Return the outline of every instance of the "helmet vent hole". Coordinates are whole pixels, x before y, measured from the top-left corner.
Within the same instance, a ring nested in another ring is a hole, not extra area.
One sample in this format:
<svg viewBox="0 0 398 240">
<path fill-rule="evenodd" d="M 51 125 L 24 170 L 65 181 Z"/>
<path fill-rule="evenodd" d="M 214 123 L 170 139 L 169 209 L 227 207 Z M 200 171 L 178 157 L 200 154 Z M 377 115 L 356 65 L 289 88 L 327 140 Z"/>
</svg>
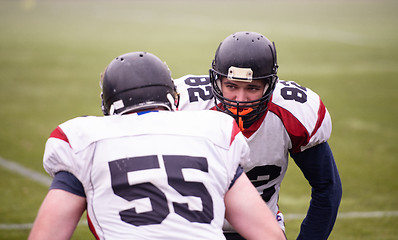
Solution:
<svg viewBox="0 0 398 240">
<path fill-rule="evenodd" d="M 120 58 L 120 61 L 123 62 L 124 60 L 124 58 Z"/>
<path fill-rule="evenodd" d="M 141 54 L 138 56 L 142 57 L 145 55 Z"/>
</svg>

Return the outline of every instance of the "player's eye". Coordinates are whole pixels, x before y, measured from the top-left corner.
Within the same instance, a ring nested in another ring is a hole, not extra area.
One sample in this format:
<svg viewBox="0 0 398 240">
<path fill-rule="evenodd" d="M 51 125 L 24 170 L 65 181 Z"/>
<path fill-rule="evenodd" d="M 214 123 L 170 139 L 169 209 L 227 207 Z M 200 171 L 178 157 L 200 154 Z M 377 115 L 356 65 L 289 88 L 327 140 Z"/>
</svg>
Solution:
<svg viewBox="0 0 398 240">
<path fill-rule="evenodd" d="M 233 89 L 237 88 L 237 86 L 233 84 L 226 84 L 225 86 L 228 88 Z"/>
<path fill-rule="evenodd" d="M 247 89 L 250 91 L 259 91 L 260 89 L 260 87 L 256 86 L 249 86 Z"/>
</svg>

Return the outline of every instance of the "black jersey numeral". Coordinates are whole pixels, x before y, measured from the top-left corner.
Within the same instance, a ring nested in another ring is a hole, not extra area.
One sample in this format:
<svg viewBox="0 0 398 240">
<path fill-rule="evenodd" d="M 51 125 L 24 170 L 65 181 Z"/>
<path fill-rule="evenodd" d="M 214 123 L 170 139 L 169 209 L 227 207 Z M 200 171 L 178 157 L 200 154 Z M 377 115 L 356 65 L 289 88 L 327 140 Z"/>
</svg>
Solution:
<svg viewBox="0 0 398 240">
<path fill-rule="evenodd" d="M 129 185 L 128 177 L 128 173 L 150 169 L 160 169 L 158 156 L 152 156 L 145 156 L 121 159 L 112 161 L 108 163 L 110 171 L 112 188 L 114 193 L 127 201 L 131 201 L 144 198 L 149 198 L 152 207 L 152 211 L 140 213 L 134 208 L 127 209 L 119 212 L 122 221 L 137 226 L 156 224 L 160 224 L 170 213 L 167 197 L 161 189 L 150 182 Z M 202 203 L 202 211 L 189 210 L 187 203 L 182 203 L 172 202 L 174 208 L 174 212 L 191 222 L 206 223 L 210 223 L 214 217 L 212 199 L 204 184 L 200 182 L 195 182 L 185 181 L 182 170 L 188 168 L 208 172 L 208 164 L 206 158 L 201 157 L 162 155 L 165 166 L 168 180 L 168 184 L 184 197 L 192 196 L 200 198 Z"/>
<path fill-rule="evenodd" d="M 281 83 L 285 86 L 287 86 L 281 89 L 281 96 L 286 100 L 293 100 L 300 103 L 305 103 L 307 100 L 307 95 L 306 93 L 307 89 L 294 82 L 290 81 L 284 81 L 280 80 L 280 84 Z"/>
<path fill-rule="evenodd" d="M 272 165 L 265 165 L 263 166 L 259 166 L 255 167 L 246 173 L 248 177 L 251 181 L 254 186 L 256 187 L 264 185 L 280 176 L 282 168 L 280 166 Z M 271 186 L 271 187 L 264 189 L 261 195 L 264 201 L 268 202 L 271 198 L 274 193 L 276 192 L 275 185 Z"/>
<path fill-rule="evenodd" d="M 213 98 L 213 94 L 211 86 L 209 85 L 210 81 L 209 78 L 203 77 L 190 77 L 186 79 L 185 78 L 185 83 L 191 87 L 187 88 L 188 93 L 190 102 L 195 102 L 199 101 L 199 96 L 203 101 L 209 100 Z M 200 86 L 205 86 L 205 88 L 204 89 Z"/>
</svg>

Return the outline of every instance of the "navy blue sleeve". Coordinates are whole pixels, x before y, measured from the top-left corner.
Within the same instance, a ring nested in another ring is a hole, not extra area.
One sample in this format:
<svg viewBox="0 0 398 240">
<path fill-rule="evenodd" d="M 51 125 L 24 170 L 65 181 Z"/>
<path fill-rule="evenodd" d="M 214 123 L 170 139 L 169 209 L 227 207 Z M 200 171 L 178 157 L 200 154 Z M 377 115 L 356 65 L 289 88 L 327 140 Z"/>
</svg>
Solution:
<svg viewBox="0 0 398 240">
<path fill-rule="evenodd" d="M 50 189 L 61 189 L 74 194 L 82 197 L 86 197 L 83 185 L 81 183 L 74 175 L 68 172 L 64 171 L 61 171 L 56 173 L 50 187 Z"/>
<path fill-rule="evenodd" d="M 240 166 L 238 166 L 238 167 L 235 174 L 233 179 L 232 180 L 230 185 L 228 189 L 230 189 L 238 178 L 240 177 L 243 172 L 243 168 Z"/>
<path fill-rule="evenodd" d="M 290 154 L 308 181 L 312 188 L 310 205 L 306 216 L 302 223 L 299 235 L 297 239 L 304 239 L 309 240 L 316 239 L 318 240 L 327 239 L 333 228 L 336 218 L 342 195 L 342 187 L 340 178 L 336 164 L 331 150 L 328 143 L 326 142 L 315 146 L 300 153 Z"/>
</svg>

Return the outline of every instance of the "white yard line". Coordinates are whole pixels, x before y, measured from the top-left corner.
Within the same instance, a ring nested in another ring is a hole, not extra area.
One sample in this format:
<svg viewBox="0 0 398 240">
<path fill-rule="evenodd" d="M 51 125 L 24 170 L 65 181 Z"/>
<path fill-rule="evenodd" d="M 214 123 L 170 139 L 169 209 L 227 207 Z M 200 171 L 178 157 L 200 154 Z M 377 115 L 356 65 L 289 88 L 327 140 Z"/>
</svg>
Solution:
<svg viewBox="0 0 398 240">
<path fill-rule="evenodd" d="M 394 217 L 398 216 L 398 211 L 375 211 L 371 212 L 351 212 L 339 213 L 338 215 L 338 219 L 343 219 L 362 218 L 377 218 L 390 217 Z"/>
<path fill-rule="evenodd" d="M 373 212 L 351 212 L 339 213 L 338 215 L 338 219 L 347 219 L 368 218 L 373 218 L 394 217 L 398 217 L 398 211 L 375 211 Z M 31 228 L 33 224 L 31 223 L 26 223 L 22 224 L 0 224 L 0 230 L 16 230 L 29 229 Z M 285 216 L 285 220 L 299 220 L 304 218 L 306 216 L 303 214 L 286 214 Z M 87 221 L 85 220 L 81 220 L 83 221 L 80 221 L 78 226 L 88 226 Z"/>
<path fill-rule="evenodd" d="M 19 174 L 25 177 L 35 181 L 42 184 L 49 187 L 53 179 L 48 176 L 39 173 L 35 171 L 29 169 L 21 165 L 14 162 L 0 157 L 0 166 L 11 171 Z"/>
<path fill-rule="evenodd" d="M 25 223 L 23 224 L 0 224 L 0 230 L 16 230 L 31 229 L 33 225 L 33 223 Z M 88 224 L 87 220 L 81 220 L 78 225 L 79 226 L 87 226 L 88 228 Z"/>
<path fill-rule="evenodd" d="M 367 218 L 373 218 L 392 217 L 397 217 L 398 215 L 398 211 L 375 211 L 371 212 L 346 212 L 338 213 L 337 219 L 348 219 Z M 297 220 L 305 218 L 305 214 L 284 214 L 284 218 L 287 220 Z"/>
<path fill-rule="evenodd" d="M 0 157 L 0 166 L 37 182 L 47 186 L 50 186 L 52 178 L 29 169 L 9 160 L 4 159 Z M 398 211 L 374 211 L 372 212 L 347 212 L 339 213 L 337 218 L 340 219 L 371 218 L 394 217 L 398 217 Z M 29 229 L 32 227 L 32 223 L 18 224 L 8 224 L 0 223 L 0 230 L 25 229 Z M 305 218 L 305 214 L 284 214 L 285 220 L 297 220 Z M 87 225 L 87 221 L 84 220 L 79 223 L 79 225 Z"/>
</svg>

